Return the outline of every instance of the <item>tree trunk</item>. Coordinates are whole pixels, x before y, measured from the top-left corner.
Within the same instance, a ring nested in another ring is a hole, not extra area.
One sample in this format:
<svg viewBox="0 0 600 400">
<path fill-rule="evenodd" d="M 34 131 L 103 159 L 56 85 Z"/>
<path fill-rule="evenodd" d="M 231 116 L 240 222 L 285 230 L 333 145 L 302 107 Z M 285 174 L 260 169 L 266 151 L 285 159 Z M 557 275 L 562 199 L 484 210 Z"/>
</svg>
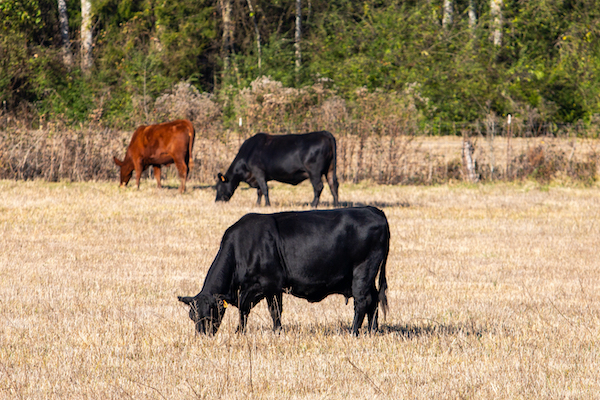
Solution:
<svg viewBox="0 0 600 400">
<path fill-rule="evenodd" d="M 476 171 L 476 164 L 473 158 L 474 148 L 470 140 L 466 140 L 466 138 L 463 138 L 463 146 L 462 150 L 463 162 L 466 177 L 469 182 L 477 182 L 479 178 Z"/>
<path fill-rule="evenodd" d="M 443 5 L 443 12 L 442 25 L 444 29 L 449 29 L 453 22 L 453 7 L 452 0 L 444 0 Z"/>
<path fill-rule="evenodd" d="M 219 0 L 220 6 L 221 6 L 223 26 L 222 45 L 221 53 L 222 52 L 223 65 L 222 80 L 226 80 L 230 73 L 231 63 L 231 49 L 233 33 L 233 25 L 231 20 L 232 8 L 232 4 L 231 0 Z"/>
<path fill-rule="evenodd" d="M 298 81 L 301 65 L 301 50 L 300 46 L 301 34 L 301 0 L 296 0 L 296 16 L 295 39 L 295 62 L 296 78 Z"/>
<path fill-rule="evenodd" d="M 469 0 L 468 16 L 469 18 L 469 25 L 471 29 L 474 29 L 477 23 L 477 19 L 476 8 L 475 0 Z"/>
<path fill-rule="evenodd" d="M 62 55 L 64 64 L 71 67 L 73 63 L 73 58 L 71 50 L 71 45 L 69 37 L 69 33 L 68 18 L 67 11 L 66 0 L 58 0 L 58 11 L 59 15 L 60 31 L 62 43 Z"/>
<path fill-rule="evenodd" d="M 502 27 L 503 21 L 502 12 L 503 0 L 491 0 L 490 7 L 490 11 L 492 19 L 492 24 L 493 28 L 492 37 L 493 44 L 498 47 L 502 45 Z"/>
<path fill-rule="evenodd" d="M 259 72 L 260 74 L 262 64 L 261 51 L 261 41 L 260 32 L 256 21 L 256 17 L 254 9 L 251 0 L 247 0 L 250 12 L 250 16 L 251 16 L 255 31 L 257 47 L 258 62 L 258 66 Z"/>
<path fill-rule="evenodd" d="M 84 73 L 89 73 L 92 66 L 92 23 L 91 4 L 91 0 L 81 0 L 82 23 L 81 24 L 81 68 Z"/>
</svg>

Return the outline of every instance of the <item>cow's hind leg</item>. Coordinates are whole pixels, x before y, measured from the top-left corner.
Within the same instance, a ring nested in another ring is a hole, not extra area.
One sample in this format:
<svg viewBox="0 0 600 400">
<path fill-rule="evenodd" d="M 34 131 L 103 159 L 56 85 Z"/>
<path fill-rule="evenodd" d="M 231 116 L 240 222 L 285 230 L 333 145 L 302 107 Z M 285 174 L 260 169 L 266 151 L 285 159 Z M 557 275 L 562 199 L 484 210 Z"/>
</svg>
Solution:
<svg viewBox="0 0 600 400">
<path fill-rule="evenodd" d="M 186 182 L 189 169 L 187 164 L 182 160 L 175 160 L 175 164 L 178 171 L 181 182 L 179 192 L 184 194 L 185 190 Z"/>
<path fill-rule="evenodd" d="M 336 173 L 334 168 L 330 168 L 326 176 L 329 187 L 333 197 L 334 207 L 338 207 L 339 203 L 338 190 L 339 184 L 338 182 Z"/>
<path fill-rule="evenodd" d="M 281 324 L 282 302 L 282 295 L 283 294 L 279 293 L 271 297 L 267 297 L 267 301 L 269 310 L 273 321 L 273 331 L 278 333 L 281 329 Z"/>
<path fill-rule="evenodd" d="M 377 331 L 378 325 L 377 309 L 378 305 L 378 294 L 374 286 L 372 288 L 365 293 L 362 293 L 354 296 L 354 304 L 355 314 L 352 327 L 352 331 L 353 335 L 358 336 L 359 330 L 363 323 L 366 314 L 368 317 L 368 332 L 371 333 Z"/>
<path fill-rule="evenodd" d="M 371 266 L 380 264 L 379 260 L 378 254 L 373 254 L 359 265 L 355 266 L 353 273 L 352 290 L 352 295 L 354 299 L 354 306 L 355 314 L 352 329 L 353 335 L 358 335 L 358 332 L 362 325 L 365 315 L 368 315 L 369 326 L 367 331 L 371 332 L 377 329 L 377 310 L 379 298 L 378 293 L 375 287 L 375 280 L 377 273 L 377 269 Z"/>
<path fill-rule="evenodd" d="M 355 312 L 352 327 L 351 329 L 354 336 L 358 336 L 360 327 L 362 326 L 366 313 L 366 305 L 364 299 L 360 299 L 354 298 L 354 310 Z"/>
<path fill-rule="evenodd" d="M 368 322 L 368 327 L 369 333 L 373 333 L 377 332 L 378 328 L 378 293 L 375 287 L 372 287 L 369 295 L 368 302 L 367 310 Z"/>
<path fill-rule="evenodd" d="M 310 175 L 310 180 L 313 187 L 314 193 L 314 198 L 311 204 L 312 207 L 315 208 L 319 205 L 320 196 L 324 186 L 321 177 L 321 175 L 312 175 L 311 177 Z"/>
<path fill-rule="evenodd" d="M 154 175 L 156 179 L 157 183 L 157 186 L 159 189 L 162 188 L 161 183 L 161 167 L 159 166 L 154 166 L 153 169 Z"/>
</svg>

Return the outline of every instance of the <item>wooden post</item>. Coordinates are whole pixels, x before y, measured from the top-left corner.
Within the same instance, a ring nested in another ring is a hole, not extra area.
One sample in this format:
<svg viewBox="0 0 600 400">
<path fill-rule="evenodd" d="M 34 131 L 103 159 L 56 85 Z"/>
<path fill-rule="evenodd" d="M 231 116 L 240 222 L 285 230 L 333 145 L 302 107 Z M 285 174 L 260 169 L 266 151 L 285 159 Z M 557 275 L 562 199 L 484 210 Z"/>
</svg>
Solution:
<svg viewBox="0 0 600 400">
<path fill-rule="evenodd" d="M 473 159 L 474 146 L 472 145 L 471 141 L 464 138 L 463 141 L 462 151 L 463 165 L 466 171 L 466 177 L 469 182 L 478 182 L 478 176 L 476 172 L 476 167 L 475 163 Z"/>
</svg>

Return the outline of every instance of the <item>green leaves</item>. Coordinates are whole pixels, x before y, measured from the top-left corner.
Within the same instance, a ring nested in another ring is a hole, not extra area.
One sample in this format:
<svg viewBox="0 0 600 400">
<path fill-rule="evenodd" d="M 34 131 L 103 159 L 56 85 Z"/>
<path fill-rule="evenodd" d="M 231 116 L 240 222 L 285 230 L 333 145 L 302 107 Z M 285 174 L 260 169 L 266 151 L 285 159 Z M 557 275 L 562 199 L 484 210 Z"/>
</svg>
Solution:
<svg viewBox="0 0 600 400">
<path fill-rule="evenodd" d="M 130 118 L 140 118 L 159 95 L 181 81 L 190 82 L 202 91 L 215 91 L 227 111 L 231 106 L 231 100 L 258 78 L 266 75 L 288 87 L 306 87 L 322 82 L 345 100 L 354 100 L 358 88 L 397 94 L 417 86 L 420 99 L 414 104 L 427 118 L 452 124 L 480 120 L 490 113 L 519 115 L 533 109 L 549 121 L 560 123 L 588 120 L 600 111 L 600 11 L 594 0 L 565 1 L 558 0 L 504 1 L 502 46 L 494 46 L 490 39 L 493 24 L 488 1 L 477 1 L 477 24 L 469 24 L 468 1 L 455 1 L 455 18 L 451 27 L 443 29 L 441 25 L 441 2 L 384 0 L 358 2 L 349 0 L 314 0 L 302 3 L 302 65 L 298 74 L 294 62 L 295 0 L 253 0 L 253 13 L 245 1 L 232 2 L 233 38 L 229 48 L 223 49 L 221 12 L 218 0 L 99 0 L 94 2 L 94 73 L 88 81 L 78 74 L 76 64 L 68 72 L 57 55 L 61 45 L 55 0 L 0 0 L 0 100 L 6 100 L 11 110 L 22 104 L 33 105 L 40 112 L 64 116 L 73 122 L 85 119 L 89 108 L 104 104 L 103 118 L 127 124 Z M 67 0 L 72 42 L 77 43 L 81 19 L 79 1 Z M 223 76 L 223 56 L 227 52 L 233 66 L 228 76 Z M 258 62 L 255 22 L 260 33 L 261 67 Z"/>
</svg>

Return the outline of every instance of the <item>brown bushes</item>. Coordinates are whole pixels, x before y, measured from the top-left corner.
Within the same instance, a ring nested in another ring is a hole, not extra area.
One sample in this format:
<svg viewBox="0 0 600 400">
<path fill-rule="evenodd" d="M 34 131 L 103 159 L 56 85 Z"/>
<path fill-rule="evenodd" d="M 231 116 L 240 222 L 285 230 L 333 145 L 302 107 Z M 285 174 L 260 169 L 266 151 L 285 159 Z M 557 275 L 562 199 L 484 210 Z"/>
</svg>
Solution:
<svg viewBox="0 0 600 400">
<path fill-rule="evenodd" d="M 579 160 L 574 160 L 566 155 L 564 150 L 539 145 L 529 149 L 518 157 L 513 162 L 513 167 L 516 172 L 514 177 L 522 179 L 529 177 L 541 182 L 547 183 L 558 177 L 564 175 L 572 179 L 588 183 L 594 182 L 596 178 L 597 160 L 590 156 L 587 161 Z"/>
<path fill-rule="evenodd" d="M 183 117 L 192 120 L 196 129 L 196 141 L 194 149 L 194 168 L 189 179 L 212 184 L 217 173 L 226 169 L 244 140 L 259 131 L 279 134 L 329 130 L 336 136 L 338 147 L 338 175 L 341 182 L 357 182 L 365 180 L 385 184 L 436 184 L 452 181 L 478 181 L 532 179 L 544 182 L 563 177 L 586 183 L 596 181 L 598 160 L 598 139 L 573 139 L 581 132 L 566 132 L 564 137 L 530 137 L 533 128 L 522 118 L 513 118 L 512 125 L 503 125 L 498 117 L 490 114 L 484 123 L 463 128 L 465 138 L 424 136 L 431 130 L 415 104 L 428 101 L 420 95 L 418 85 L 411 85 L 403 92 L 370 92 L 365 89 L 358 89 L 352 102 L 340 98 L 322 82 L 306 88 L 287 88 L 267 77 L 262 77 L 236 95 L 218 102 L 212 95 L 201 93 L 188 83 L 182 82 L 158 98 L 148 117 L 151 124 Z M 0 131 L 0 178 L 20 179 L 73 180 L 116 180 L 117 170 L 112 160 L 113 155 L 122 156 L 133 132 L 115 130 L 92 125 L 80 130 L 47 124 L 44 129 L 34 130 L 11 127 L 6 123 Z M 463 140 L 468 140 L 472 145 L 469 171 L 464 165 Z M 175 170 L 166 171 L 166 176 L 175 176 Z"/>
<path fill-rule="evenodd" d="M 0 177 L 11 179 L 42 179 L 50 181 L 67 180 L 75 181 L 98 180 L 108 180 L 116 177 L 116 170 L 112 159 L 113 155 L 122 155 L 130 137 L 130 133 L 113 131 L 108 129 L 94 129 L 90 128 L 86 130 L 7 130 L 0 132 Z"/>
<path fill-rule="evenodd" d="M 0 132 L 0 179 L 41 179 L 53 181 L 117 180 L 117 169 L 112 160 L 115 155 L 122 157 L 129 142 L 132 132 L 90 127 L 86 129 L 6 130 Z M 335 133 L 338 145 L 338 175 L 341 182 L 357 182 L 365 180 L 383 184 L 438 184 L 450 181 L 469 181 L 461 160 L 462 139 L 454 137 L 427 137 L 401 134 L 384 136 L 347 133 L 343 131 Z M 475 143 L 474 159 L 478 176 L 481 181 L 533 179 L 545 183 L 562 177 L 588 184 L 595 181 L 597 174 L 598 156 L 591 145 L 596 143 L 589 140 L 587 145 L 574 150 L 568 140 L 560 139 L 529 140 L 513 138 L 513 157 L 508 164 L 499 157 L 506 152 L 498 143 L 495 149 L 496 155 L 493 175 L 491 171 L 490 152 L 484 142 Z M 203 135 L 197 137 L 194 149 L 194 167 L 190 179 L 197 182 L 212 183 L 217 172 L 225 170 L 233 159 L 242 142 L 249 136 L 245 132 L 229 130 L 221 133 L 219 137 Z M 167 177 L 176 175 L 175 170 L 170 168 L 166 172 Z"/>
</svg>

